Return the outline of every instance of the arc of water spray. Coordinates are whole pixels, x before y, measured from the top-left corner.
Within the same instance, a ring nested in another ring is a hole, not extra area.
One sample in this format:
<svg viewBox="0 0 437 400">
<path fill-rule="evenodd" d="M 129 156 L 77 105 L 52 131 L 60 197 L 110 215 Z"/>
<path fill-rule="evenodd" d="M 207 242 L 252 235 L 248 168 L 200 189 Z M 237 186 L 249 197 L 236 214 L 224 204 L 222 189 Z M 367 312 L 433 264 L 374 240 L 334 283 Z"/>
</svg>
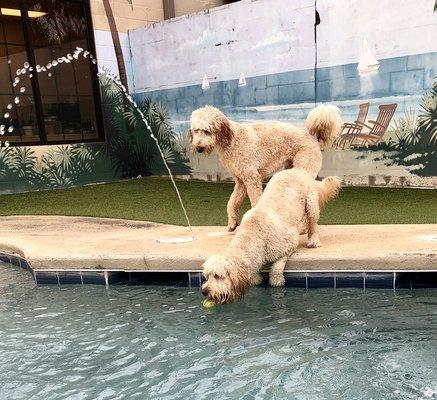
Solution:
<svg viewBox="0 0 437 400">
<path fill-rule="evenodd" d="M 148 131 L 150 136 L 155 143 L 158 149 L 164 164 L 169 174 L 170 178 L 175 190 L 189 229 L 192 235 L 192 240 L 196 239 L 188 214 L 178 188 L 171 170 L 166 160 L 158 140 L 155 136 L 146 118 L 141 110 L 131 96 L 127 92 L 126 87 L 113 75 L 99 67 L 98 72 L 104 74 L 109 79 L 118 87 L 120 88 L 123 94 L 139 114 Z M 91 58 L 94 65 L 98 62 L 96 60 L 90 52 L 77 46 L 72 55 L 70 53 L 63 57 L 61 57 L 48 63 L 46 67 L 38 65 L 35 67 L 36 73 L 46 72 L 60 63 L 70 63 L 74 58 L 76 61 L 81 53 L 84 58 Z M 18 76 L 28 73 L 29 77 L 32 78 L 34 69 L 28 62 L 24 62 L 23 67 L 18 69 L 14 78 L 14 87 L 18 84 L 20 80 Z M 4 135 L 5 125 L 0 125 L 0 135 Z M 14 102 L 16 106 L 19 102 L 19 98 L 15 97 Z M 8 103 L 8 110 L 12 109 L 13 105 Z M 19 92 L 24 93 L 25 88 L 21 87 Z M 13 132 L 13 128 L 11 125 L 8 130 L 9 132 Z M 10 117 L 8 111 L 4 116 L 6 118 Z M 5 142 L 5 147 L 9 147 L 9 143 Z M 50 71 L 47 75 L 51 76 Z"/>
</svg>

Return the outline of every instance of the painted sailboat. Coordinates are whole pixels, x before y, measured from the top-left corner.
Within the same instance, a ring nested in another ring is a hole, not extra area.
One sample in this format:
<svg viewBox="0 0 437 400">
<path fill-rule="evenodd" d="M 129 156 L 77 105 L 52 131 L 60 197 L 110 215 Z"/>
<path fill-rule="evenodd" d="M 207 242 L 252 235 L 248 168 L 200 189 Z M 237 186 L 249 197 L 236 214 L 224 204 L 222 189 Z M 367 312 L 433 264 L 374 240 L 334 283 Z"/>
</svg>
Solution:
<svg viewBox="0 0 437 400">
<path fill-rule="evenodd" d="M 210 87 L 209 81 L 206 75 L 204 75 L 202 82 L 202 90 L 208 90 Z"/>
<path fill-rule="evenodd" d="M 238 82 L 238 86 L 241 87 L 246 86 L 246 79 L 244 74 L 242 72 L 241 74 Z"/>
<path fill-rule="evenodd" d="M 380 66 L 380 64 L 370 49 L 369 43 L 367 42 L 366 38 L 363 38 L 361 51 L 361 55 L 359 63 L 357 68 L 360 75 L 365 75 L 372 74 L 377 72 Z"/>
</svg>

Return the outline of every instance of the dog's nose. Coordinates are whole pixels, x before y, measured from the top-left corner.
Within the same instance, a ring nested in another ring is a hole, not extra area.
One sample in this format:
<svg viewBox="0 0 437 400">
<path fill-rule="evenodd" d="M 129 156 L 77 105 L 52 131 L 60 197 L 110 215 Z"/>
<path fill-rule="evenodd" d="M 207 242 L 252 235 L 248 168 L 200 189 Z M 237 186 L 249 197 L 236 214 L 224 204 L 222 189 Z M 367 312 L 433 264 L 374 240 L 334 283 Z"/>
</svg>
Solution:
<svg viewBox="0 0 437 400">
<path fill-rule="evenodd" d="M 198 146 L 197 145 L 196 150 L 198 153 L 202 153 L 204 150 L 204 148 L 200 146 Z"/>
<path fill-rule="evenodd" d="M 208 294 L 208 290 L 207 289 L 203 289 L 202 287 L 201 291 L 202 295 L 207 296 Z"/>
</svg>

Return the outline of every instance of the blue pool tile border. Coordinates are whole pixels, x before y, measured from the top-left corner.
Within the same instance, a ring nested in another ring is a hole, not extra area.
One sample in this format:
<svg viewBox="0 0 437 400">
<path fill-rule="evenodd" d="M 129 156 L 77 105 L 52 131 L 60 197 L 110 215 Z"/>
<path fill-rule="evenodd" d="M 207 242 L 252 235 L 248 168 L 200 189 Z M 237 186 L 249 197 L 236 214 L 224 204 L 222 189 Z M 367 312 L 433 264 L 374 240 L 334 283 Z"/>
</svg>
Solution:
<svg viewBox="0 0 437 400">
<path fill-rule="evenodd" d="M 364 287 L 365 272 L 337 272 L 336 275 L 336 287 L 339 288 L 359 288 Z"/>
<path fill-rule="evenodd" d="M 336 278 L 334 273 L 330 273 L 326 272 L 328 273 L 308 273 L 307 279 L 308 283 L 307 286 L 308 289 L 315 288 L 335 288 L 336 284 L 335 280 Z"/>
<path fill-rule="evenodd" d="M 307 288 L 308 286 L 308 279 L 307 274 L 303 273 L 288 273 L 288 272 L 284 274 L 285 281 L 285 285 L 286 287 Z"/>
<path fill-rule="evenodd" d="M 176 287 L 188 287 L 199 288 L 204 280 L 201 271 L 137 271 L 115 270 L 34 270 L 25 258 L 17 254 L 10 254 L 0 251 L 0 261 L 14 266 L 18 266 L 29 271 L 38 285 L 67 285 L 71 284 L 82 285 L 88 284 L 99 285 L 115 285 L 119 284 L 138 285 L 162 285 Z M 284 273 L 286 287 L 310 289 L 325 288 L 360 288 L 364 289 L 429 288 L 437 288 L 437 271 L 366 271 L 343 271 L 288 271 Z M 263 286 L 268 286 L 268 273 L 263 271 Z"/>
</svg>

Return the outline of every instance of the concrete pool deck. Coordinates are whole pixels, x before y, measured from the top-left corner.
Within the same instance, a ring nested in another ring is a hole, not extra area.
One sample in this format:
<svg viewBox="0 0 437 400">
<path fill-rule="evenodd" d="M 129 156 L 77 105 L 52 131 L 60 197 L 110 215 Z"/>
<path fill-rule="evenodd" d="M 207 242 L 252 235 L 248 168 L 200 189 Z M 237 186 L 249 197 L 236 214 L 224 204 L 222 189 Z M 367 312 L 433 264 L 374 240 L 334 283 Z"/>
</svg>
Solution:
<svg viewBox="0 0 437 400">
<path fill-rule="evenodd" d="M 188 228 L 147 222 L 82 217 L 46 216 L 0 217 L 0 252 L 25 259 L 33 271 L 109 270 L 114 271 L 173 271 L 196 272 L 201 270 L 202 263 L 211 254 L 221 252 L 232 238 L 232 234 L 225 234 L 225 227 L 193 227 L 198 240 L 187 243 L 173 244 L 158 243 L 157 238 L 190 237 Z M 437 224 L 431 225 L 352 225 L 320 226 L 323 247 L 316 249 L 306 249 L 306 236 L 301 236 L 301 246 L 287 263 L 286 271 L 411 271 L 416 270 L 437 271 Z"/>
</svg>

